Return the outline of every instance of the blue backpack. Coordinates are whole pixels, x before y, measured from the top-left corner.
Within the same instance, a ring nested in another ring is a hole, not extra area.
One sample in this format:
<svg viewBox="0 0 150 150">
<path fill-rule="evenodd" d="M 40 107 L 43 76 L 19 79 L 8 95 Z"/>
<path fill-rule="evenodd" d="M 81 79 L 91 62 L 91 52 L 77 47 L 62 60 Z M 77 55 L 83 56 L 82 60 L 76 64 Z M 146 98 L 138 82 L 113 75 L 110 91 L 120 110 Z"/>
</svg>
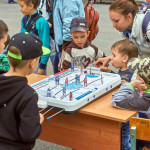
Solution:
<svg viewBox="0 0 150 150">
<path fill-rule="evenodd" d="M 139 10 L 139 13 L 141 13 L 145 14 L 142 25 L 143 38 L 144 37 L 146 41 L 150 42 L 150 41 L 147 37 L 147 33 L 146 33 L 147 31 L 147 27 L 150 22 L 150 2 L 144 2 L 141 6 Z"/>
</svg>

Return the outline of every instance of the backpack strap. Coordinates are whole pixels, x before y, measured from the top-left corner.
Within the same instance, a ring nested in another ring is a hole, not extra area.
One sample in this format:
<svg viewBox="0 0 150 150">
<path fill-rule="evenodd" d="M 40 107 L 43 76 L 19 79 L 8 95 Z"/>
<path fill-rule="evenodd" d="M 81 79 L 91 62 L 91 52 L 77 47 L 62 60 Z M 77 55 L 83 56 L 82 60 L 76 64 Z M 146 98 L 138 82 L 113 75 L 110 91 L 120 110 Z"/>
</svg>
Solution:
<svg viewBox="0 0 150 150">
<path fill-rule="evenodd" d="M 44 0 L 42 0 L 42 4 L 40 9 L 42 9 L 44 4 Z"/>
<path fill-rule="evenodd" d="M 46 11 L 48 12 L 52 12 L 53 10 L 53 0 L 46 0 Z"/>
<path fill-rule="evenodd" d="M 128 30 L 124 30 L 123 33 L 127 38 L 131 37 L 128 35 L 131 34 L 131 31 Z"/>
<path fill-rule="evenodd" d="M 147 11 L 145 14 L 142 25 L 142 30 L 144 38 L 149 42 L 150 42 L 150 41 L 147 37 L 147 27 L 150 21 L 150 11 Z"/>
<path fill-rule="evenodd" d="M 35 25 L 37 20 L 43 16 L 36 16 L 32 21 L 28 28 L 27 27 L 27 32 L 30 32 L 31 30 Z"/>
</svg>

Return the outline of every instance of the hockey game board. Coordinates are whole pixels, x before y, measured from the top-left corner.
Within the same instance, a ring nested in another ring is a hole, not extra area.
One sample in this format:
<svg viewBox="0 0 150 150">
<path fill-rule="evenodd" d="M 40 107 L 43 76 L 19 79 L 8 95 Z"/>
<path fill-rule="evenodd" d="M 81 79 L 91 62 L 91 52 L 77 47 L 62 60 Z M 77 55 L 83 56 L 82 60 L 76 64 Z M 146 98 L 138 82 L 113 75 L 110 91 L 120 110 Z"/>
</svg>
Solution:
<svg viewBox="0 0 150 150">
<path fill-rule="evenodd" d="M 111 90 L 120 84 L 121 82 L 120 76 L 118 74 L 108 73 L 101 72 L 99 68 L 91 67 L 89 67 L 85 69 L 80 69 L 76 68 L 72 70 L 70 69 L 66 70 L 55 75 L 50 76 L 47 78 L 31 85 L 37 92 L 39 96 L 39 100 L 38 105 L 43 108 L 49 106 L 53 106 L 55 107 L 64 109 L 64 111 L 68 112 L 72 112 L 77 110 L 102 95 Z"/>
</svg>

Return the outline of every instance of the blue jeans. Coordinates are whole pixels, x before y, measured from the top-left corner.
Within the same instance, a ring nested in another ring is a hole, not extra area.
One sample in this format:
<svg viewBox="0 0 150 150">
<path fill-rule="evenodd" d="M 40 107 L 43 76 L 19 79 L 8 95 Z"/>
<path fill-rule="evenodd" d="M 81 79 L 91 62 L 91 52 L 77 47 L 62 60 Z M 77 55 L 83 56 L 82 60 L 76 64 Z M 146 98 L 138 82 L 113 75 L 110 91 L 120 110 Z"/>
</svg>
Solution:
<svg viewBox="0 0 150 150">
<path fill-rule="evenodd" d="M 121 139 L 122 143 L 121 146 L 121 150 L 130 150 L 131 146 L 130 141 L 130 132 L 129 121 L 125 123 L 122 123 L 121 126 L 121 133 L 122 141 Z"/>
<path fill-rule="evenodd" d="M 8 0 L 8 3 L 10 3 L 14 1 L 15 0 Z"/>
<path fill-rule="evenodd" d="M 59 72 L 58 67 L 59 61 L 61 57 L 61 52 L 57 52 L 51 56 L 50 57 L 53 67 L 54 74 L 55 74 Z"/>
</svg>

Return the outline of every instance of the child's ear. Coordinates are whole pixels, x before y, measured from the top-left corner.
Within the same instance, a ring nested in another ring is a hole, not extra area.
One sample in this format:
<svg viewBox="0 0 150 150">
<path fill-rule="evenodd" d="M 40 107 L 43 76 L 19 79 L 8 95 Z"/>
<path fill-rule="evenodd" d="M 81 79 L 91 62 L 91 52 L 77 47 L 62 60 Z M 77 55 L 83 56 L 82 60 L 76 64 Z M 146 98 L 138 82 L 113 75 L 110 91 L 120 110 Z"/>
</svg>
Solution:
<svg viewBox="0 0 150 150">
<path fill-rule="evenodd" d="M 90 35 L 90 31 L 87 31 L 87 35 L 89 36 Z"/>
<path fill-rule="evenodd" d="M 128 62 L 129 58 L 127 55 L 124 55 L 123 58 L 123 60 L 121 60 L 125 63 Z"/>
<path fill-rule="evenodd" d="M 34 68 L 35 63 L 37 60 L 37 58 L 29 60 L 29 68 L 32 69 Z"/>
<path fill-rule="evenodd" d="M 30 10 L 34 9 L 34 4 L 30 3 L 29 6 L 30 6 Z"/>
</svg>

